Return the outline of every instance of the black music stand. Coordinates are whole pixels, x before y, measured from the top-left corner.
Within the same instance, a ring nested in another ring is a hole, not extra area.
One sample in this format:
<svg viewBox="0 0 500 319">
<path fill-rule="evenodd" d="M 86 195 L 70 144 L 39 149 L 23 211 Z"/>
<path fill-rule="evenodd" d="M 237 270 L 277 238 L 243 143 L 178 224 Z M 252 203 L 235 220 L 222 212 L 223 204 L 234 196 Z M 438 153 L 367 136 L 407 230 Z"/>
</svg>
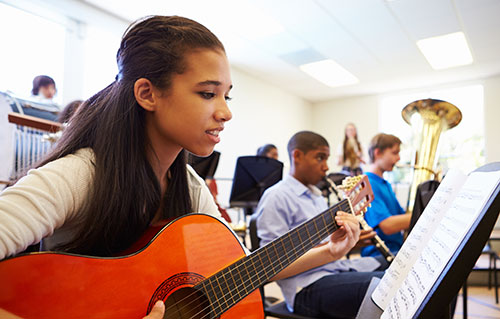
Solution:
<svg viewBox="0 0 500 319">
<path fill-rule="evenodd" d="M 440 318 L 443 314 L 443 305 L 449 305 L 453 298 L 457 295 L 475 264 L 488 240 L 499 215 L 500 209 L 500 184 L 495 189 L 483 209 L 444 269 L 436 281 L 428 294 L 424 299 L 415 313 L 414 318 Z M 475 170 L 481 172 L 496 171 L 500 170 L 500 162 L 495 162 L 483 166 Z"/>
<path fill-rule="evenodd" d="M 212 154 L 206 157 L 202 157 L 189 153 L 188 156 L 188 164 L 190 164 L 200 177 L 202 177 L 204 180 L 208 178 L 210 179 L 214 177 L 215 172 L 217 168 L 220 156 L 220 152 L 216 151 L 213 151 Z"/>
<path fill-rule="evenodd" d="M 321 191 L 322 195 L 323 196 L 327 199 L 327 203 L 329 207 L 330 205 L 330 196 L 332 191 L 339 202 L 342 199 L 337 190 L 331 187 L 327 180 L 323 179 L 315 185 Z M 337 186 L 341 185 L 343 180 L 347 177 L 351 176 L 340 172 L 334 172 L 336 173 L 331 173 L 326 176 Z"/>
<path fill-rule="evenodd" d="M 259 156 L 241 156 L 237 160 L 229 202 L 231 207 L 240 207 L 245 209 L 246 214 L 251 214 L 257 205 L 260 198 L 265 190 L 282 179 L 283 169 L 283 163 L 277 160 L 271 158 Z"/>
</svg>

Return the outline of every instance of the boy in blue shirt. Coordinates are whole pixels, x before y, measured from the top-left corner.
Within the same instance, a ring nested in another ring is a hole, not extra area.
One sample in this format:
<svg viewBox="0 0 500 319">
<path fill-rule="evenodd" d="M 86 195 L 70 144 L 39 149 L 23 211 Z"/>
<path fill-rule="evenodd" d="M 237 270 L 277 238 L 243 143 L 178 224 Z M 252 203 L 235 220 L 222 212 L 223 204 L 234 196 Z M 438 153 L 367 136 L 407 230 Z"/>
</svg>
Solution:
<svg viewBox="0 0 500 319">
<path fill-rule="evenodd" d="M 394 254 L 401 248 L 403 241 L 403 236 L 402 231 L 408 229 L 410 222 L 411 214 L 405 214 L 405 210 L 401 207 L 389 182 L 383 178 L 383 173 L 387 171 L 391 171 L 400 158 L 399 154 L 400 150 L 401 141 L 397 136 L 381 133 L 373 137 L 370 143 L 368 151 L 370 159 L 370 163 L 364 172 L 368 177 L 375 197 L 370 208 L 366 211 L 365 218 L 368 224 L 376 231 L 379 236 Z M 378 250 L 373 246 L 367 246 L 362 249 L 362 256 L 375 256 L 380 254 Z"/>
</svg>

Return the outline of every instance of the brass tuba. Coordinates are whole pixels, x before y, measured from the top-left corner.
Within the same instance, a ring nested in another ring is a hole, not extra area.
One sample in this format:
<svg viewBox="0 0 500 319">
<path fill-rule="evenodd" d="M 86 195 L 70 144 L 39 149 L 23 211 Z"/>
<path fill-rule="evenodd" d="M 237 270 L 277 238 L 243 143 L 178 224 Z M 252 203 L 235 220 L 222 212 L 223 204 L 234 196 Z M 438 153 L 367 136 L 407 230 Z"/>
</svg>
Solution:
<svg viewBox="0 0 500 319">
<path fill-rule="evenodd" d="M 431 179 L 437 179 L 438 177 L 434 169 L 438 160 L 437 151 L 440 136 L 443 131 L 450 129 L 459 124 L 462 118 L 461 111 L 454 105 L 446 101 L 434 99 L 421 99 L 413 102 L 405 106 L 402 112 L 402 117 L 409 125 L 414 127 L 415 131 L 415 144 L 416 148 L 414 156 L 412 160 L 413 176 L 410 189 L 407 213 L 412 214 L 417 188 L 421 183 Z"/>
</svg>

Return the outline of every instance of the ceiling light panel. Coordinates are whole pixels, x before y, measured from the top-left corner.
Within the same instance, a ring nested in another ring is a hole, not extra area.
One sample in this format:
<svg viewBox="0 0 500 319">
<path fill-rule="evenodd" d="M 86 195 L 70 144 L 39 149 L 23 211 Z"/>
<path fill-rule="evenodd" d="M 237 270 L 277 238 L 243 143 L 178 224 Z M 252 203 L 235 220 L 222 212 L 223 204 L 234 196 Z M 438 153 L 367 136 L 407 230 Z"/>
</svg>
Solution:
<svg viewBox="0 0 500 319">
<path fill-rule="evenodd" d="M 315 62 L 302 65 L 299 68 L 304 72 L 326 85 L 332 87 L 336 87 L 350 85 L 360 82 L 355 76 L 331 59 L 324 60 Z"/>
<path fill-rule="evenodd" d="M 465 36 L 462 32 L 458 32 L 429 38 L 417 41 L 417 45 L 420 50 L 433 69 L 440 70 L 465 65 L 471 64 L 473 61 L 472 55 L 467 43 Z"/>
</svg>

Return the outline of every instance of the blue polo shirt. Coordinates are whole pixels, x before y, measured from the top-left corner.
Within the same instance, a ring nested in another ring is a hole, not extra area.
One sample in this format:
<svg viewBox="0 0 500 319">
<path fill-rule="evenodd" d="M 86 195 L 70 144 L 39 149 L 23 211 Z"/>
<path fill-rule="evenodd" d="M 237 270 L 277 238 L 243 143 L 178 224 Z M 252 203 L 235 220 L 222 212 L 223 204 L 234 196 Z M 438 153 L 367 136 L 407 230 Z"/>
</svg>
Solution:
<svg viewBox="0 0 500 319">
<path fill-rule="evenodd" d="M 370 182 L 374 195 L 374 199 L 367 211 L 365 215 L 365 219 L 370 226 L 376 231 L 378 235 L 385 243 L 388 248 L 395 254 L 401 247 L 403 243 L 403 236 L 402 232 L 398 232 L 391 235 L 384 234 L 378 226 L 382 221 L 389 217 L 396 215 L 404 214 L 405 212 L 399 203 L 393 190 L 389 182 L 377 175 L 369 172 L 365 172 Z M 362 249 L 361 256 L 373 256 L 380 255 L 380 253 L 375 246 L 367 246 Z"/>
</svg>

